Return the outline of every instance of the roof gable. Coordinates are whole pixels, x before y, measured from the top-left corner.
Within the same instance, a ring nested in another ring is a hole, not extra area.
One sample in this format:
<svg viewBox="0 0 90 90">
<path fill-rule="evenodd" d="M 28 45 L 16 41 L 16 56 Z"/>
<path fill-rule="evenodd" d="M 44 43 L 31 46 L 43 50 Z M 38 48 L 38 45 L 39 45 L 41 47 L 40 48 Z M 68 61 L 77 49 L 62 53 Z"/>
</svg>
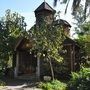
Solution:
<svg viewBox="0 0 90 90">
<path fill-rule="evenodd" d="M 66 25 L 70 27 L 72 26 L 67 22 L 68 21 L 61 19 L 59 19 L 53 22 L 55 23 L 53 24 L 58 25 Z"/>
</svg>

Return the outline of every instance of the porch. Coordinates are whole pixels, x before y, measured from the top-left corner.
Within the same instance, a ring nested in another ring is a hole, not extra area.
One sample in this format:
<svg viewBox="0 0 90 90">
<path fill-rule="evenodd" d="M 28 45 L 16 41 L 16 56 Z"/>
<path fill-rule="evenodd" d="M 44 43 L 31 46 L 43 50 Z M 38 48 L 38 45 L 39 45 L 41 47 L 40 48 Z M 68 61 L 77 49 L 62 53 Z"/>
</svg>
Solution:
<svg viewBox="0 0 90 90">
<path fill-rule="evenodd" d="M 40 60 L 36 58 L 38 57 L 36 57 L 34 52 L 30 52 L 31 44 L 29 40 L 24 38 L 20 39 L 20 40 L 16 46 L 15 49 L 16 54 L 14 55 L 16 56 L 14 62 L 13 66 L 14 64 L 14 76 L 15 78 L 24 79 L 39 79 L 40 75 Z"/>
</svg>

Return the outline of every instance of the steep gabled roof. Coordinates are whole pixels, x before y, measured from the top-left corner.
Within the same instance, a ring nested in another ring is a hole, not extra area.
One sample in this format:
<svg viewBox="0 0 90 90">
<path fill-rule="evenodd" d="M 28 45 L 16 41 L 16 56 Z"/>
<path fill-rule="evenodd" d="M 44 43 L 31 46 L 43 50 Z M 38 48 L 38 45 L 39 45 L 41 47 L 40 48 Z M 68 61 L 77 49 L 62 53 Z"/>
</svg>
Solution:
<svg viewBox="0 0 90 90">
<path fill-rule="evenodd" d="M 72 26 L 67 22 L 68 21 L 61 19 L 59 19 L 53 22 L 55 23 L 53 24 L 58 25 L 66 25 L 70 27 Z"/>
<path fill-rule="evenodd" d="M 55 11 L 48 3 L 44 2 L 34 11 L 36 12 L 44 10 L 49 10 L 47 11 L 55 12 Z"/>
</svg>

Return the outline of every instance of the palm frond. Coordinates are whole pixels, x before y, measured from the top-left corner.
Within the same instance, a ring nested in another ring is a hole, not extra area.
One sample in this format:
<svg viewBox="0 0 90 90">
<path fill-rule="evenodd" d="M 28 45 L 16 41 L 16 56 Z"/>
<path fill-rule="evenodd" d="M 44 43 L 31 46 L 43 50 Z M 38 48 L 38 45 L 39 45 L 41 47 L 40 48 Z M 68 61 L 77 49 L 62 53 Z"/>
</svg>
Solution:
<svg viewBox="0 0 90 90">
<path fill-rule="evenodd" d="M 67 10 L 70 0 L 68 0 L 65 11 L 65 15 L 67 11 Z"/>
<path fill-rule="evenodd" d="M 86 15 L 88 6 L 88 2 L 90 2 L 89 0 L 86 0 L 85 4 L 84 15 L 84 19 L 86 19 Z"/>
<path fill-rule="evenodd" d="M 80 4 L 81 0 L 73 0 L 72 9 L 72 14 L 76 14 L 75 13 L 77 10 Z"/>
<path fill-rule="evenodd" d="M 58 5 L 57 4 L 57 0 L 54 0 L 54 6 Z"/>
<path fill-rule="evenodd" d="M 72 7 L 72 13 L 74 16 L 77 11 L 80 5 L 81 0 L 73 0 Z M 69 3 L 71 0 L 54 0 L 54 6 L 56 6 L 58 1 L 62 3 L 66 3 L 67 5 L 66 4 L 65 14 L 66 14 Z M 86 0 L 85 3 L 84 13 L 86 18 L 86 15 L 87 9 L 89 5 L 87 4 L 90 4 L 90 0 Z"/>
<path fill-rule="evenodd" d="M 68 0 L 54 0 L 54 6 L 56 6 L 58 1 L 61 3 L 67 3 Z"/>
<path fill-rule="evenodd" d="M 62 0 L 64 1 L 60 2 L 65 4 L 68 3 L 66 2 L 70 0 Z"/>
</svg>

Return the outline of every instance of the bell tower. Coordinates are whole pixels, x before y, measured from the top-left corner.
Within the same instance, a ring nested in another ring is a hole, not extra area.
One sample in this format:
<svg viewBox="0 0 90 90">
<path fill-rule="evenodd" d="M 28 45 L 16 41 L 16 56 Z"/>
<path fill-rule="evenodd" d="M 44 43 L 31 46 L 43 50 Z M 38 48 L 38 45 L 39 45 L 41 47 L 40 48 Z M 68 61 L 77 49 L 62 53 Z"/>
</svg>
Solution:
<svg viewBox="0 0 90 90">
<path fill-rule="evenodd" d="M 47 24 L 51 24 L 54 20 L 54 15 L 56 12 L 49 4 L 44 1 L 34 12 L 35 12 L 36 21 L 36 25 L 40 25 L 39 26 L 44 22 Z"/>
</svg>

